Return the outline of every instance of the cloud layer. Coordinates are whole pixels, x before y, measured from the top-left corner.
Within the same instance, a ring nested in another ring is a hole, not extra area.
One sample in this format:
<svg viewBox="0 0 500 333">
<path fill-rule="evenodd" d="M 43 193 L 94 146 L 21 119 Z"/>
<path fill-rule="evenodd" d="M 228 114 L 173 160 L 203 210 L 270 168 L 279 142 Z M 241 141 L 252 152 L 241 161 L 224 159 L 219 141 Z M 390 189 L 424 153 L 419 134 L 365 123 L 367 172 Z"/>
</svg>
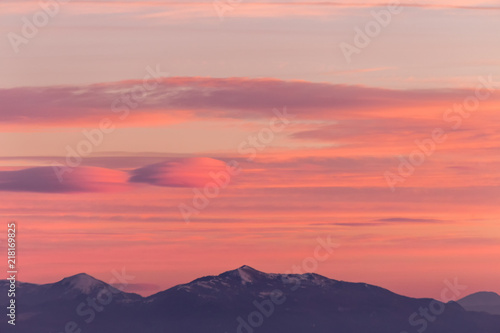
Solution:
<svg viewBox="0 0 500 333">
<path fill-rule="evenodd" d="M 64 178 L 60 178 L 53 167 L 36 167 L 26 169 L 10 171 L 0 171 L 0 191 L 16 191 L 39 192 L 57 193 L 80 192 L 105 192 L 121 190 L 127 188 L 127 174 L 120 171 L 102 168 L 92 167 L 78 167 L 65 174 Z"/>
<path fill-rule="evenodd" d="M 127 81 L 84 86 L 48 87 L 25 87 L 0 90 L 0 124 L 40 125 L 51 126 L 57 125 L 76 126 L 106 118 L 115 119 L 115 125 L 126 124 L 130 126 L 154 125 L 182 121 L 195 118 L 202 119 L 212 118 L 225 119 L 257 119 L 271 117 L 273 108 L 289 107 L 299 119 L 312 119 L 333 120 L 351 118 L 355 115 L 369 115 L 383 118 L 396 111 L 415 118 L 428 116 L 437 110 L 442 110 L 461 98 L 474 94 L 474 90 L 457 89 L 453 90 L 398 90 L 298 81 L 285 81 L 273 79 L 256 79 L 234 78 L 225 79 L 207 78 L 177 78 L 166 78 L 154 89 L 135 99 L 131 92 L 143 85 L 142 81 Z M 500 98 L 497 93 L 482 104 L 498 103 Z"/>
<path fill-rule="evenodd" d="M 82 192 L 105 192 L 127 190 L 135 183 L 144 183 L 152 185 L 167 187 L 202 187 L 213 180 L 211 174 L 226 170 L 227 166 L 225 162 L 210 158 L 178 158 L 146 166 L 133 170 L 129 173 L 123 171 L 98 167 L 90 167 L 86 166 L 71 168 L 62 174 L 59 167 L 37 167 L 18 170 L 12 170 L 0 171 L 0 191 L 59 193 Z"/>
<path fill-rule="evenodd" d="M 213 180 L 212 175 L 220 172 L 226 170 L 227 165 L 222 161 L 210 158 L 182 158 L 149 165 L 132 171 L 131 182 L 144 183 L 158 186 L 175 187 L 203 187 Z"/>
</svg>

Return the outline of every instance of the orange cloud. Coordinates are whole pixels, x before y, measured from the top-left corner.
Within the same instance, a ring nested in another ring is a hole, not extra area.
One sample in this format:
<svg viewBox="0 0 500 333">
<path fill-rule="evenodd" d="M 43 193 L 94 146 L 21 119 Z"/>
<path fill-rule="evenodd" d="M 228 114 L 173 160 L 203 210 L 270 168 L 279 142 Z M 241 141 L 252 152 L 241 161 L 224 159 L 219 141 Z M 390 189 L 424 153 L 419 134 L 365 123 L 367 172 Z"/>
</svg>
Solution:
<svg viewBox="0 0 500 333">
<path fill-rule="evenodd" d="M 93 167 L 81 167 L 73 168 L 70 172 L 65 174 L 64 178 L 59 178 L 53 167 L 34 167 L 34 168 L 12 171 L 0 171 L 0 191 L 54 192 L 60 193 L 75 192 L 105 192 L 121 190 L 127 188 L 127 174 L 120 171 Z"/>
<path fill-rule="evenodd" d="M 139 126 L 147 123 L 151 125 L 183 121 L 194 118 L 203 119 L 255 119 L 271 117 L 273 108 L 287 107 L 294 110 L 297 119 L 317 119 L 322 121 L 344 119 L 360 116 L 394 117 L 394 112 L 403 113 L 406 118 L 423 119 L 442 115 L 443 111 L 459 99 L 475 93 L 474 89 L 438 90 L 397 90 L 300 81 L 285 81 L 273 79 L 256 79 L 234 78 L 225 79 L 203 78 L 165 78 L 156 88 L 137 98 L 131 91 L 143 81 L 128 81 L 82 86 L 14 88 L 1 90 L 0 123 L 4 127 L 13 125 L 77 126 L 105 118 L 111 118 L 116 126 Z M 490 87 L 491 93 L 488 100 L 482 102 L 482 108 L 494 109 L 500 102 L 500 94 Z"/>
<path fill-rule="evenodd" d="M 81 192 L 104 192 L 128 189 L 131 183 L 144 183 L 152 185 L 168 187 L 203 187 L 207 184 L 214 181 L 214 177 L 223 172 L 229 175 L 229 166 L 223 161 L 211 158 L 196 157 L 198 158 L 173 158 L 169 160 L 135 169 L 128 173 L 122 171 L 97 167 L 81 167 L 67 168 L 63 166 L 45 167 L 36 167 L 18 170 L 8 170 L 0 171 L 0 191 L 16 191 L 58 193 Z"/>
<path fill-rule="evenodd" d="M 132 171 L 131 182 L 144 183 L 158 186 L 175 187 L 203 187 L 214 180 L 211 175 L 228 170 L 228 165 L 222 161 L 210 158 L 181 158 L 150 165 L 137 169 Z"/>
</svg>

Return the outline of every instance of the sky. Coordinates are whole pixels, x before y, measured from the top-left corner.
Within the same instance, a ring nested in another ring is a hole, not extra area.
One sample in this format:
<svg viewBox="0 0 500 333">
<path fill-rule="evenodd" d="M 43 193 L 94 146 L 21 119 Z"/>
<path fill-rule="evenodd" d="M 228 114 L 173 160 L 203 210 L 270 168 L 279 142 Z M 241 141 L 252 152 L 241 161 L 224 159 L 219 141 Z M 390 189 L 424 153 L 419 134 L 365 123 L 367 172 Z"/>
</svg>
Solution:
<svg viewBox="0 0 500 333">
<path fill-rule="evenodd" d="M 500 133 L 496 125 L 500 119 L 500 45 L 498 36 L 500 7 L 495 1 L 404 1 L 387 4 L 376 1 L 215 1 L 17 1 L 4 0 L 0 5 L 0 213 L 5 224 L 12 220 L 18 223 L 19 280 L 46 284 L 83 271 L 106 282 L 113 277 L 112 270 L 124 270 L 135 277 L 128 290 L 147 295 L 205 275 L 214 275 L 245 265 L 267 272 L 285 273 L 297 267 L 335 279 L 375 284 L 407 296 L 438 298 L 448 281 L 457 280 L 467 287 L 462 296 L 481 290 L 500 292 L 498 258 L 500 251 Z M 308 266 L 318 245 L 328 239 L 338 245 L 327 258 Z M 0 234 L 0 248 L 5 249 L 6 232 Z"/>
</svg>

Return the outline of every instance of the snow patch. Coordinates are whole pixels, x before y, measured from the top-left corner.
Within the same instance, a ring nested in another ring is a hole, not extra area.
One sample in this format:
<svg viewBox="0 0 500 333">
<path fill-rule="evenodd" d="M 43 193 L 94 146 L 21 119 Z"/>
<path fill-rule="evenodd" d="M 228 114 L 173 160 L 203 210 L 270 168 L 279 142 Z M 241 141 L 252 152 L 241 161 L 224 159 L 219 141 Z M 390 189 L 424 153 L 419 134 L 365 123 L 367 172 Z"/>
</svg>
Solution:
<svg viewBox="0 0 500 333">
<path fill-rule="evenodd" d="M 244 284 L 253 282 L 253 280 L 250 274 L 249 274 L 243 267 L 238 269 L 238 273 L 240 276 L 242 280 L 243 285 Z"/>
<path fill-rule="evenodd" d="M 99 281 L 86 274 L 79 274 L 67 279 L 64 284 L 68 286 L 72 289 L 78 290 L 86 294 L 90 293 L 93 290 L 101 285 Z"/>
</svg>

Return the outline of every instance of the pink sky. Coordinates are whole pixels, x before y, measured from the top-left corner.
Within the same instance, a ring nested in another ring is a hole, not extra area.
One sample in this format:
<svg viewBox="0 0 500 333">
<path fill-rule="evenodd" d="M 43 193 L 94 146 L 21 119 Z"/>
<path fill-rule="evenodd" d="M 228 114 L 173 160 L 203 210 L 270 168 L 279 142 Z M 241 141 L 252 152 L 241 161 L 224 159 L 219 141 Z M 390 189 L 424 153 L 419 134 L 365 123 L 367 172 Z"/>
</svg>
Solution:
<svg viewBox="0 0 500 333">
<path fill-rule="evenodd" d="M 132 290 L 146 295 L 207 274 L 217 274 L 246 264 L 267 272 L 285 272 L 314 254 L 318 238 L 331 237 L 339 246 L 328 260 L 319 264 L 316 272 L 331 278 L 372 283 L 409 296 L 439 297 L 446 278 L 468 285 L 467 293 L 483 290 L 500 292 L 498 260 L 500 249 L 500 192 L 498 110 L 500 103 L 498 12 L 494 1 L 410 2 L 351 63 L 346 62 L 338 44 L 353 41 L 355 30 L 373 19 L 370 12 L 385 9 L 376 2 L 323 4 L 315 2 L 243 2 L 219 18 L 211 3 L 117 2 L 74 1 L 60 6 L 60 12 L 16 53 L 6 38 L 1 39 L 0 120 L 0 211 L 4 221 L 18 221 L 20 280 L 38 283 L 52 282 L 83 271 L 105 281 L 123 267 L 136 278 Z M 241 170 L 186 224 L 178 205 L 192 205 L 194 193 L 214 181 L 210 173 L 223 174 L 235 162 Z M 23 16 L 30 18 L 40 9 L 35 1 L 2 2 L 0 34 L 21 33 Z M 408 161 L 412 155 L 425 160 L 391 186 L 387 180 L 388 172 L 397 176 L 402 157 Z M 71 167 L 65 171 L 54 172 L 53 165 Z"/>
</svg>

